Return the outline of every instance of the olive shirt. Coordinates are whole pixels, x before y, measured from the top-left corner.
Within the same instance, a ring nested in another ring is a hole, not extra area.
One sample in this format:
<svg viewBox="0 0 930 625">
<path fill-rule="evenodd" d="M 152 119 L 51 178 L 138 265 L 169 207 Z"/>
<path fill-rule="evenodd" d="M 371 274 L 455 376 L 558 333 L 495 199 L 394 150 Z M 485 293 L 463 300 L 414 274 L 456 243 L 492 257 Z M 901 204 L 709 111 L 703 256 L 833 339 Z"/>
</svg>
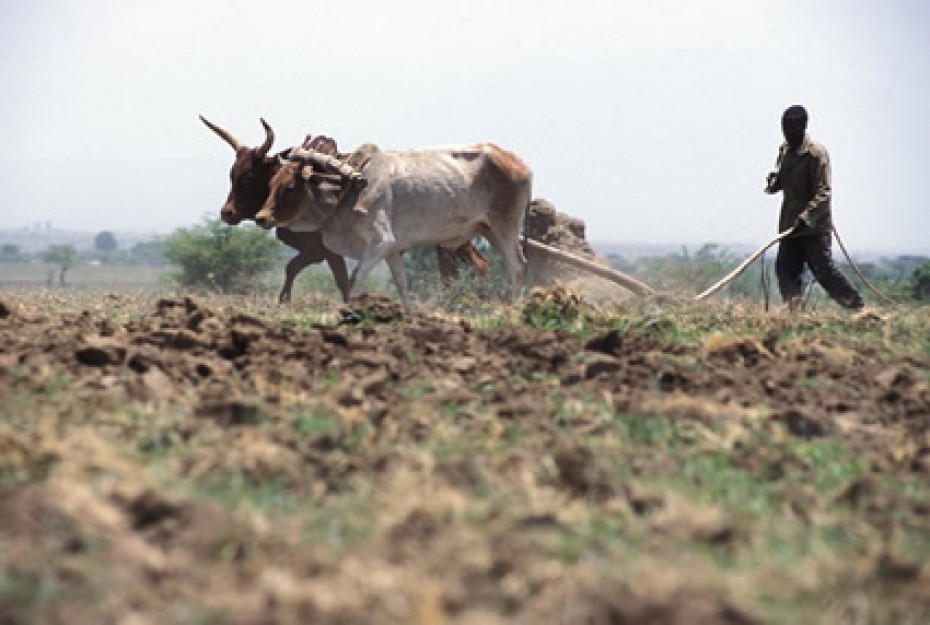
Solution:
<svg viewBox="0 0 930 625">
<path fill-rule="evenodd" d="M 831 170 L 828 153 L 824 146 L 813 141 L 805 134 L 804 140 L 798 150 L 791 150 L 785 142 L 780 147 L 776 166 L 777 178 L 765 190 L 769 193 L 784 192 L 779 221 L 779 233 L 791 228 L 802 214 L 813 222 L 811 227 L 801 226 L 793 236 L 810 236 L 830 233 L 832 229 L 831 206 Z"/>
</svg>

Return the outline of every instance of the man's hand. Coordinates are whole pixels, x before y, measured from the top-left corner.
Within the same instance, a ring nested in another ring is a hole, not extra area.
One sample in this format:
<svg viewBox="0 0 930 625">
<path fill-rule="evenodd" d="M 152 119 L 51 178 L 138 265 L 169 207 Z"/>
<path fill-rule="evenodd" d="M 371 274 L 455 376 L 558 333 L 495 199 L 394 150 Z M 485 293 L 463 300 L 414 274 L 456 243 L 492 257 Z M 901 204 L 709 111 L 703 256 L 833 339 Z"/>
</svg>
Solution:
<svg viewBox="0 0 930 625">
<path fill-rule="evenodd" d="M 812 228 L 815 226 L 817 219 L 810 214 L 805 212 L 798 216 L 798 218 L 795 224 L 795 228 Z"/>
<path fill-rule="evenodd" d="M 777 170 L 772 172 L 768 173 L 766 179 L 766 186 L 764 191 L 769 194 L 773 194 L 777 192 L 778 174 Z"/>
</svg>

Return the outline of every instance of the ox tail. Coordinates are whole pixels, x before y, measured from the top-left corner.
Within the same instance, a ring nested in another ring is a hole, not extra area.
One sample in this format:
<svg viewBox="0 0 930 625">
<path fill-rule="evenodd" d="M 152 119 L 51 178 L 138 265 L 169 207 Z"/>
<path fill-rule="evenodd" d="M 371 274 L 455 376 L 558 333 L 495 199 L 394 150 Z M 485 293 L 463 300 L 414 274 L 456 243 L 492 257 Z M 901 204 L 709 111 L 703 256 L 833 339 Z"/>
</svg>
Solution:
<svg viewBox="0 0 930 625">
<path fill-rule="evenodd" d="M 548 245 L 534 239 L 529 239 L 524 231 L 524 245 L 544 253 L 554 259 L 613 282 L 640 296 L 647 296 L 656 293 L 652 288 L 636 279 L 612 267 L 606 266 Z"/>
</svg>

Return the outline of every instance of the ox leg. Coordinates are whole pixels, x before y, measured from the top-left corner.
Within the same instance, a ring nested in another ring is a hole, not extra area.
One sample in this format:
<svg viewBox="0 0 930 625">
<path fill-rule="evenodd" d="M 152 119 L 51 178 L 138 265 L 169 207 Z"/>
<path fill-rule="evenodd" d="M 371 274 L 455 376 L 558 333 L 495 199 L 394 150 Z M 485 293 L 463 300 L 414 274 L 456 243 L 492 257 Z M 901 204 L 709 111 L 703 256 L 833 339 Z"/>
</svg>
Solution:
<svg viewBox="0 0 930 625">
<path fill-rule="evenodd" d="M 471 241 L 467 241 L 456 249 L 444 248 L 440 246 L 436 247 L 438 263 L 442 284 L 448 286 L 459 277 L 461 265 L 471 267 L 477 276 L 487 277 L 489 273 L 488 262 L 484 256 L 474 245 Z"/>
<path fill-rule="evenodd" d="M 299 252 L 296 256 L 291 259 L 288 263 L 285 270 L 285 281 L 278 298 L 279 304 L 290 302 L 292 293 L 292 287 L 297 275 L 305 268 L 314 262 L 312 257 Z"/>
<path fill-rule="evenodd" d="M 457 262 L 455 251 L 450 249 L 439 246 L 436 247 L 438 266 L 442 284 L 447 287 L 455 280 L 459 277 L 459 269 Z"/>
<path fill-rule="evenodd" d="M 373 250 L 363 258 L 356 264 L 349 281 L 349 291 L 347 300 L 351 300 L 358 295 L 364 281 L 373 269 L 385 256 L 384 247 Z"/>
<path fill-rule="evenodd" d="M 411 305 L 409 294 L 409 287 L 401 253 L 395 253 L 384 256 L 389 268 L 400 295 L 405 308 L 410 309 Z"/>
<path fill-rule="evenodd" d="M 333 275 L 335 281 L 344 301 L 347 301 L 349 280 L 344 258 L 324 246 L 321 233 L 317 231 L 309 232 L 297 232 L 284 228 L 277 228 L 275 232 L 278 239 L 282 242 L 298 251 L 298 255 L 291 259 L 286 268 L 286 280 L 279 297 L 279 303 L 290 301 L 293 283 L 299 273 L 309 265 L 326 261 Z"/>
<path fill-rule="evenodd" d="M 485 278 L 489 276 L 489 267 L 487 259 L 477 248 L 471 240 L 464 244 L 455 250 L 455 255 L 458 260 L 472 266 L 478 275 Z"/>
<path fill-rule="evenodd" d="M 496 232 L 489 228 L 484 233 L 490 244 L 503 256 L 510 281 L 508 296 L 511 301 L 520 297 L 523 290 L 526 261 L 518 235 L 510 237 L 502 237 Z"/>
<path fill-rule="evenodd" d="M 288 262 L 285 272 L 285 281 L 278 298 L 280 305 L 291 301 L 293 284 L 298 274 L 309 265 L 320 262 L 315 256 L 300 253 Z M 343 301 L 348 301 L 349 277 L 344 258 L 338 254 L 328 253 L 325 259 L 332 273 L 337 287 L 341 294 Z"/>
<path fill-rule="evenodd" d="M 325 257 L 325 259 L 333 275 L 337 287 L 342 295 L 343 301 L 347 302 L 349 300 L 350 282 L 348 272 L 344 258 L 336 253 L 328 252 Z"/>
</svg>

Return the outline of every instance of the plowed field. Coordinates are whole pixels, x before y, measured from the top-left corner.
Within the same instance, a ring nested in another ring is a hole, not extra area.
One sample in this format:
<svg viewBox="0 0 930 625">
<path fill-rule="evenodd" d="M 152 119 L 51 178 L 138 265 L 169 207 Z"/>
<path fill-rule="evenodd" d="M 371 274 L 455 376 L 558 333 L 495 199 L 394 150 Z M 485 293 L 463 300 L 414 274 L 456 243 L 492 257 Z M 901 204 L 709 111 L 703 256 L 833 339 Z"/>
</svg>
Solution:
<svg viewBox="0 0 930 625">
<path fill-rule="evenodd" d="M 403 311 L 393 300 L 367 296 L 346 309 L 329 300 L 304 297 L 283 308 L 263 299 L 134 297 L 0 292 L 0 623 L 225 623 L 570 624 L 929 623 L 930 612 L 930 323 L 926 309 L 892 309 L 852 315 L 834 309 L 796 314 L 723 303 L 695 305 L 662 298 L 597 310 L 563 291 L 542 292 L 514 307 L 476 308 L 456 316 L 431 310 Z"/>
</svg>

